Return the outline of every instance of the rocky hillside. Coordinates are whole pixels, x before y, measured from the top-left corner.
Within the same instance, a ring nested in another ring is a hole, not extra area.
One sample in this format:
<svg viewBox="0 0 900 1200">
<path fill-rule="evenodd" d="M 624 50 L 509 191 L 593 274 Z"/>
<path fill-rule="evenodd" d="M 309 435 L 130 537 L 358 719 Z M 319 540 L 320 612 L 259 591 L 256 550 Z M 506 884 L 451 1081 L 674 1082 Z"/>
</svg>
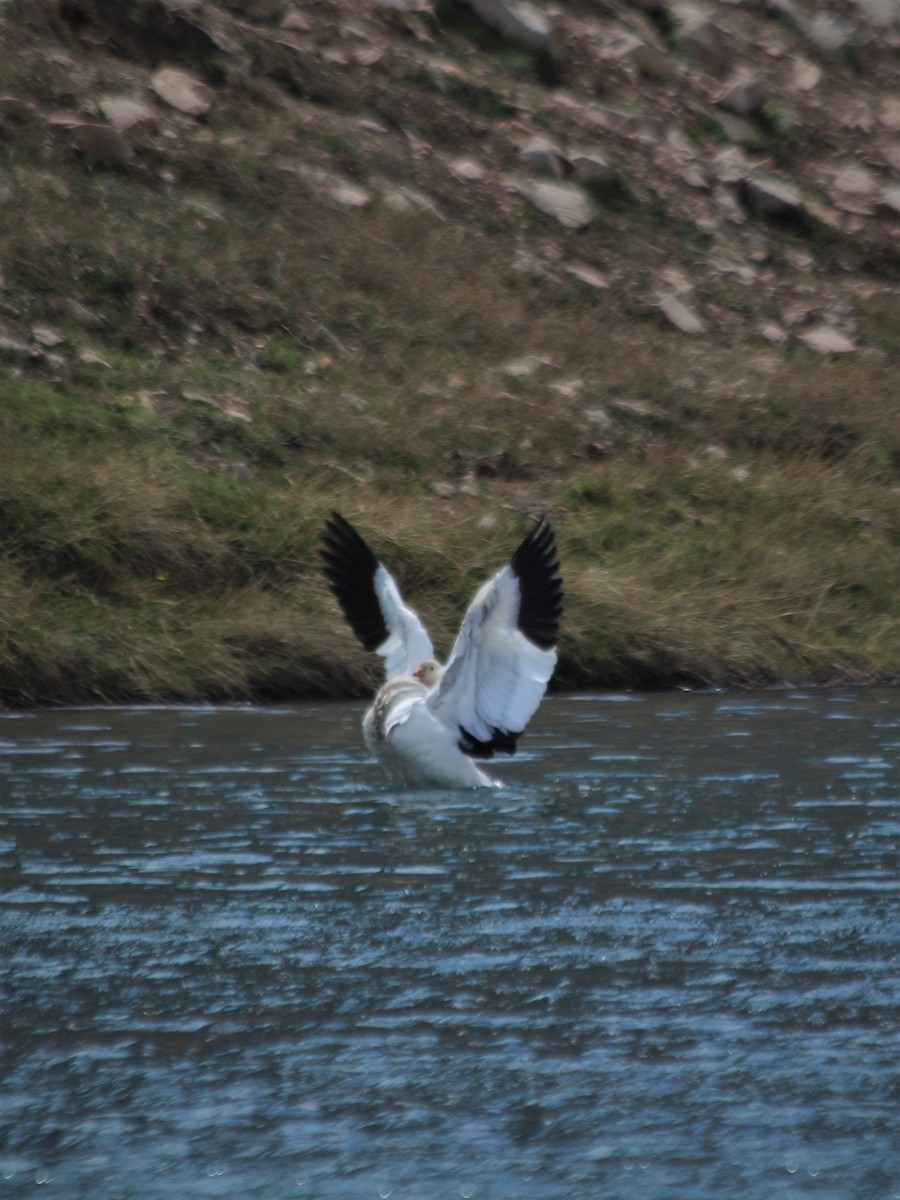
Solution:
<svg viewBox="0 0 900 1200">
<path fill-rule="evenodd" d="M 406 565 L 425 592 L 458 606 L 484 564 L 469 554 L 475 529 L 491 562 L 515 534 L 505 514 L 546 510 L 556 519 L 568 564 L 569 621 L 561 677 L 569 682 L 764 681 L 782 676 L 881 679 L 898 674 L 896 557 L 900 426 L 895 380 L 900 348 L 900 0 L 571 0 L 551 6 L 488 0 L 0 0 L 0 360 L 6 456 L 0 510 L 6 529 L 0 694 L 15 702 L 144 696 L 291 694 L 364 687 L 365 672 L 337 647 L 344 635 L 315 571 L 315 534 L 330 504 L 364 516 L 385 535 L 413 541 Z M 456 559 L 458 584 L 426 564 L 439 546 Z"/>
<path fill-rule="evenodd" d="M 571 2 L 544 9 L 511 0 L 332 0 L 291 4 L 270 0 L 213 4 L 190 0 L 31 0 L 6 6 L 2 36 L 18 63 L 0 105 L 5 139 L 37 127 L 53 145 L 46 156 L 79 155 L 90 170 L 153 173 L 174 186 L 185 155 L 205 155 L 212 141 L 260 158 L 323 203 L 354 209 L 377 205 L 481 229 L 525 220 L 530 207 L 550 217 L 510 255 L 509 268 L 624 292 L 634 310 L 654 308 L 682 334 L 714 338 L 756 335 L 763 345 L 795 338 L 825 355 L 859 350 L 856 304 L 896 277 L 900 228 L 900 3 L 896 0 L 756 0 Z M 30 341 L 32 355 L 49 339 L 20 328 L 5 335 Z M 783 248 L 775 227 L 791 227 L 803 237 Z M 615 238 L 602 237 L 614 213 Z"/>
</svg>

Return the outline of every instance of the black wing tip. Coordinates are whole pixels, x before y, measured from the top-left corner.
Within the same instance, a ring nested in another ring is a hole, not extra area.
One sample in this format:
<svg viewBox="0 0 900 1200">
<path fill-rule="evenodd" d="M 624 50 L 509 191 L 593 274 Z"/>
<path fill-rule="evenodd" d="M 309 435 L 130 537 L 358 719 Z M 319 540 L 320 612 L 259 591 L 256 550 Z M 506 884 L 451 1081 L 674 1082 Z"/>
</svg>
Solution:
<svg viewBox="0 0 900 1200">
<path fill-rule="evenodd" d="M 510 564 L 519 580 L 522 594 L 518 623 L 519 630 L 540 649 L 551 650 L 556 644 L 563 607 L 563 591 L 558 562 L 555 533 L 543 514 L 512 556 Z"/>
<path fill-rule="evenodd" d="M 497 751 L 512 755 L 516 753 L 517 740 L 521 733 L 514 733 L 491 727 L 492 736 L 490 741 L 484 741 L 477 738 L 460 725 L 460 738 L 458 742 L 459 747 L 469 758 L 484 759 L 492 758 Z"/>
<path fill-rule="evenodd" d="M 351 628 L 366 650 L 374 651 L 388 638 L 388 630 L 374 590 L 374 578 L 380 564 L 375 554 L 352 524 L 338 512 L 333 510 L 324 527 L 320 555 L 323 561 L 323 573 Z"/>
</svg>

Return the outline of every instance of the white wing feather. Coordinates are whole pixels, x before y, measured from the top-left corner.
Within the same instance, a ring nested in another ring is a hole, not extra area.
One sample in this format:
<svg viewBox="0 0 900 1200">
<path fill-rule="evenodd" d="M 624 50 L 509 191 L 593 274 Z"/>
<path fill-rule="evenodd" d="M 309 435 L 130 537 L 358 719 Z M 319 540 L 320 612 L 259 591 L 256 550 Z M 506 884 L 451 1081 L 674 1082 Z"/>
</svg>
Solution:
<svg viewBox="0 0 900 1200">
<path fill-rule="evenodd" d="M 427 699 L 427 706 L 442 723 L 454 728 L 462 728 L 481 741 L 490 742 L 496 730 L 512 733 L 521 733 L 539 705 L 556 663 L 556 653 L 553 649 L 543 650 L 527 639 L 517 627 L 521 596 L 520 582 L 508 564 L 482 587 L 468 609 L 442 677 Z"/>
<path fill-rule="evenodd" d="M 390 680 L 399 675 L 410 675 L 423 661 L 435 657 L 430 637 L 416 613 L 405 604 L 395 580 L 380 562 L 373 580 L 374 591 L 390 636 L 375 650 L 385 661 L 385 678 Z"/>
</svg>

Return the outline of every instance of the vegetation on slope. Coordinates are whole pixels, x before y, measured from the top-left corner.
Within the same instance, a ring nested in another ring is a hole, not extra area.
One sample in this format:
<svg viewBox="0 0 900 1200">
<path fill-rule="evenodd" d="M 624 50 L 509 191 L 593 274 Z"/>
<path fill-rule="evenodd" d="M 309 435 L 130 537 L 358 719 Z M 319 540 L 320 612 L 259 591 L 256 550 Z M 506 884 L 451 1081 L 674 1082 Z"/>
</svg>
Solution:
<svg viewBox="0 0 900 1200">
<path fill-rule="evenodd" d="M 725 276 L 702 285 L 725 317 L 719 336 L 688 339 L 667 326 L 646 300 L 659 259 L 691 267 L 708 252 L 703 233 L 638 200 L 612 199 L 586 231 L 562 231 L 546 216 L 482 198 L 478 212 L 452 188 L 442 199 L 443 212 L 329 204 L 283 158 L 299 151 L 364 178 L 372 167 L 364 142 L 319 127 L 275 92 L 276 83 L 230 64 L 219 84 L 224 100 L 197 135 L 139 139 L 127 170 L 93 167 L 32 118 L 3 126 L 0 321 L 7 336 L 0 385 L 0 698 L 11 704 L 351 695 L 371 685 L 375 669 L 353 643 L 320 577 L 317 549 L 323 518 L 334 507 L 354 519 L 391 567 L 445 650 L 467 599 L 521 538 L 528 516 L 546 512 L 557 530 L 567 598 L 558 684 L 635 686 L 893 679 L 900 663 L 900 420 L 895 379 L 900 346 L 890 300 L 892 259 L 853 247 L 858 353 L 826 358 L 794 340 L 770 346 L 742 321 L 747 290 Z M 34 28 L 14 16 L 5 25 L 18 50 L 0 65 L 0 89 L 49 109 L 83 104 L 90 83 L 122 88 L 137 68 L 126 53 L 94 48 L 86 75 L 72 28 Z M 510 269 L 523 250 L 603 268 L 627 261 L 634 286 L 596 289 L 570 273 Z M 776 233 L 770 252 L 781 263 L 810 252 L 810 231 L 787 228 Z M 811 245 L 823 272 L 847 272 L 824 237 Z M 755 315 L 774 316 L 785 297 L 771 294 Z M 329 94 L 324 110 L 352 102 Z"/>
</svg>

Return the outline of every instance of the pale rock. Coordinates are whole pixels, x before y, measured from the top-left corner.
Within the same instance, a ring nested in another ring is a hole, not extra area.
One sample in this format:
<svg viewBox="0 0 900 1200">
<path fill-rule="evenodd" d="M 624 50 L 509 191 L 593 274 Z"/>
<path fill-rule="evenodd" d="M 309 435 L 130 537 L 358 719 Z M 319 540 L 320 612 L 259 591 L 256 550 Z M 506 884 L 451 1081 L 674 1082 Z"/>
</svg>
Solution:
<svg viewBox="0 0 900 1200">
<path fill-rule="evenodd" d="M 680 156 L 690 159 L 695 157 L 697 150 L 696 145 L 680 127 L 672 127 L 667 130 L 665 142 L 667 147 Z"/>
<path fill-rule="evenodd" d="M 680 174 L 681 179 L 690 187 L 700 190 L 709 190 L 711 186 L 710 180 L 702 168 L 690 166 L 683 170 Z"/>
<path fill-rule="evenodd" d="M 843 354 L 853 352 L 856 348 L 854 342 L 848 337 L 830 325 L 819 325 L 799 335 L 799 340 L 812 350 L 825 354 Z"/>
<path fill-rule="evenodd" d="M 730 64 L 731 57 L 722 32 L 704 9 L 691 4 L 680 4 L 673 8 L 672 15 L 679 38 L 690 54 L 714 73 L 724 72 Z"/>
<path fill-rule="evenodd" d="M 353 208 L 362 208 L 369 204 L 372 198 L 370 193 L 364 188 L 350 181 L 337 179 L 330 188 L 330 195 L 335 201 L 343 206 Z"/>
<path fill-rule="evenodd" d="M 624 132 L 628 132 L 633 128 L 636 118 L 634 113 L 597 104 L 591 104 L 584 111 L 584 116 L 589 120 L 605 129 Z"/>
<path fill-rule="evenodd" d="M 828 228 L 838 231 L 842 230 L 842 221 L 840 216 L 834 209 L 818 200 L 807 198 L 803 203 L 802 210 L 805 216 Z"/>
<path fill-rule="evenodd" d="M 587 286 L 597 290 L 607 289 L 610 285 L 608 278 L 600 272 L 586 264 L 575 262 L 563 263 L 563 268 L 567 273 Z"/>
<path fill-rule="evenodd" d="M 664 53 L 640 38 L 630 33 L 623 33 L 615 37 L 606 48 L 606 57 L 629 63 L 636 68 L 639 73 L 651 79 L 665 81 L 676 77 L 678 73 L 678 64 Z"/>
<path fill-rule="evenodd" d="M 837 53 L 855 44 L 858 40 L 858 31 L 856 27 L 841 17 L 824 14 L 820 14 L 810 19 L 804 19 L 800 25 L 807 37 L 819 50 L 830 53 Z"/>
<path fill-rule="evenodd" d="M 586 382 L 582 379 L 577 377 L 554 382 L 549 385 L 549 390 L 565 399 L 572 399 L 579 395 L 583 390 Z"/>
<path fill-rule="evenodd" d="M 855 195 L 870 195 L 875 189 L 875 180 L 871 172 L 863 166 L 851 164 L 840 169 L 834 180 L 834 186 L 839 192 Z"/>
<path fill-rule="evenodd" d="M 28 363 L 40 354 L 32 345 L 17 338 L 0 333 L 0 359 L 18 363 Z"/>
<path fill-rule="evenodd" d="M 659 303 L 658 307 L 669 322 L 683 333 L 697 335 L 704 332 L 705 326 L 696 313 L 687 305 L 675 295 L 670 295 L 663 298 Z"/>
<path fill-rule="evenodd" d="M 112 127 L 120 133 L 130 130 L 139 134 L 155 132 L 159 125 L 159 118 L 148 105 L 128 97 L 118 96 L 102 97 L 99 103 L 101 111 Z"/>
<path fill-rule="evenodd" d="M 644 401 L 640 400 L 622 398 L 611 401 L 611 406 L 618 412 L 626 416 L 637 417 L 643 419 L 652 416 L 654 412 L 653 406 Z"/>
<path fill-rule="evenodd" d="M 73 142 L 88 163 L 93 166 L 127 167 L 132 161 L 131 149 L 120 133 L 111 125 L 85 123 L 74 127 L 72 131 Z"/>
<path fill-rule="evenodd" d="M 473 159 L 463 156 L 450 162 L 449 166 L 454 175 L 469 182 L 477 182 L 484 179 L 486 173 L 484 168 Z"/>
<path fill-rule="evenodd" d="M 428 0 L 374 0 L 376 7 L 389 12 L 402 13 L 420 13 L 428 15 L 433 14 L 433 4 Z"/>
<path fill-rule="evenodd" d="M 311 28 L 310 23 L 304 15 L 295 9 L 289 9 L 284 15 L 280 23 L 280 27 L 286 31 L 301 32 L 310 32 Z"/>
<path fill-rule="evenodd" d="M 874 25 L 883 28 L 894 26 L 900 26 L 900 0 L 854 0 L 862 16 Z"/>
<path fill-rule="evenodd" d="M 667 138 L 668 127 L 664 119 L 653 115 L 645 114 L 639 114 L 633 119 L 632 127 L 635 134 L 644 140 L 662 142 Z"/>
<path fill-rule="evenodd" d="M 882 98 L 880 106 L 879 117 L 880 122 L 889 132 L 900 132 L 900 96 L 887 96 Z"/>
<path fill-rule="evenodd" d="M 538 181 L 518 181 L 514 185 L 518 191 L 539 209 L 559 221 L 565 228 L 576 229 L 585 227 L 593 218 L 595 210 L 587 196 L 577 187 L 561 183 Z"/>
<path fill-rule="evenodd" d="M 415 212 L 424 213 L 441 220 L 445 219 L 433 199 L 417 189 L 406 186 L 399 186 L 385 185 L 384 190 L 384 202 L 386 207 L 395 212 L 402 213 L 411 213 Z"/>
<path fill-rule="evenodd" d="M 54 112 L 45 116 L 44 121 L 47 129 L 56 139 L 70 141 L 74 130 L 85 123 L 84 118 L 75 113 L 67 112 Z"/>
<path fill-rule="evenodd" d="M 162 68 L 153 75 L 151 82 L 154 91 L 164 102 L 179 111 L 189 115 L 199 116 L 207 112 L 212 105 L 212 92 L 202 81 L 187 72 L 174 68 Z"/>
<path fill-rule="evenodd" d="M 793 187 L 767 176 L 760 175 L 743 180 L 740 191 L 743 202 L 752 212 L 765 217 L 776 217 L 799 216 L 803 211 L 803 203 L 799 192 Z"/>
<path fill-rule="evenodd" d="M 718 115 L 721 124 L 729 140 L 736 143 L 748 142 L 755 134 L 755 128 L 751 121 L 726 110 L 720 108 Z"/>
<path fill-rule="evenodd" d="M 878 203 L 878 211 L 880 215 L 892 218 L 896 218 L 900 217 L 900 188 L 893 188 L 882 193 Z"/>
<path fill-rule="evenodd" d="M 52 349 L 63 343 L 64 339 L 56 330 L 46 326 L 35 326 L 31 331 L 32 338 L 40 345 L 47 349 Z"/>
<path fill-rule="evenodd" d="M 565 161 L 561 151 L 555 144 L 541 137 L 533 137 L 521 147 L 520 156 L 523 165 L 531 174 L 558 179 L 563 179 L 565 175 Z"/>
<path fill-rule="evenodd" d="M 476 15 L 502 37 L 509 41 L 537 52 L 549 50 L 551 31 L 546 17 L 534 6 L 521 0 L 470 0 L 472 8 Z"/>
<path fill-rule="evenodd" d="M 448 482 L 439 481 L 435 481 L 430 484 L 430 489 L 434 495 L 441 499 L 450 499 L 454 497 L 458 494 L 459 490 L 456 486 Z"/>
<path fill-rule="evenodd" d="M 761 327 L 760 333 L 763 338 L 771 343 L 780 344 L 787 340 L 787 332 L 779 325 L 770 321 Z"/>
<path fill-rule="evenodd" d="M 501 368 L 502 373 L 513 378 L 528 378 L 539 372 L 557 369 L 555 364 L 549 359 L 540 355 L 530 354 L 503 364 Z"/>
<path fill-rule="evenodd" d="M 196 403 L 208 406 L 220 412 L 229 419 L 243 423 L 251 423 L 251 417 L 241 403 L 233 400 L 222 400 L 207 395 L 186 390 L 182 390 L 181 395 L 183 399 L 191 403 Z"/>
<path fill-rule="evenodd" d="M 78 357 L 78 361 L 84 365 L 101 367 L 105 369 L 111 369 L 111 364 L 98 353 L 92 350 L 88 349 L 82 352 Z"/>
<path fill-rule="evenodd" d="M 34 107 L 31 103 L 16 96 L 5 95 L 0 97 L 0 119 L 26 120 L 34 113 Z"/>
<path fill-rule="evenodd" d="M 586 410 L 582 414 L 585 421 L 589 426 L 599 429 L 607 429 L 611 427 L 613 422 L 611 417 L 605 409 L 599 407 Z"/>
<path fill-rule="evenodd" d="M 579 151 L 569 154 L 568 159 L 575 180 L 586 185 L 597 185 L 611 181 L 613 173 L 609 163 L 601 154 L 594 152 Z"/>
<path fill-rule="evenodd" d="M 807 60 L 802 58 L 793 60 L 793 68 L 792 85 L 799 91 L 811 91 L 817 87 L 822 78 L 822 70 L 818 65 Z"/>
<path fill-rule="evenodd" d="M 750 166 L 748 158 L 739 147 L 728 147 L 718 151 L 713 157 L 712 162 L 713 170 L 720 181 L 727 184 L 734 184 L 738 183 L 747 176 Z"/>
<path fill-rule="evenodd" d="M 787 260 L 794 269 L 803 273 L 808 273 L 812 271 L 815 265 L 815 259 L 813 255 L 801 250 L 791 248 L 786 251 L 786 256 Z"/>
<path fill-rule="evenodd" d="M 716 100 L 717 105 L 724 110 L 739 117 L 748 118 L 758 111 L 765 102 L 768 92 L 765 82 L 760 78 L 745 74 L 740 74 L 731 80 Z"/>
</svg>

